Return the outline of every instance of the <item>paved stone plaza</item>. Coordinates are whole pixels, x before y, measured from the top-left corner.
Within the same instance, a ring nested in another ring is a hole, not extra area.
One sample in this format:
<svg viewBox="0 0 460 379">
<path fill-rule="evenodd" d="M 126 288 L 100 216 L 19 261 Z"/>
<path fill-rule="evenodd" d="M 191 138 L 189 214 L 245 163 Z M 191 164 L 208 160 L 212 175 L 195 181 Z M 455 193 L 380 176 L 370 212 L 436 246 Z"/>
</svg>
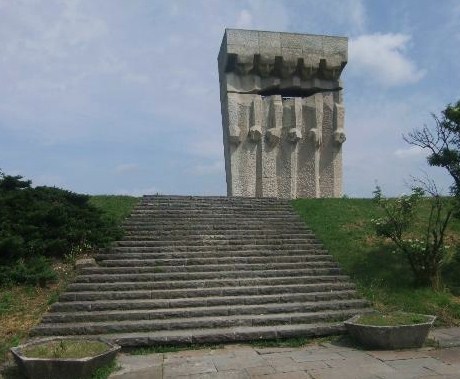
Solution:
<svg viewBox="0 0 460 379">
<path fill-rule="evenodd" d="M 430 336 L 442 346 L 450 346 L 446 348 L 429 347 L 420 349 L 399 351 L 367 351 L 332 343 L 322 343 L 300 348 L 258 348 L 247 345 L 228 345 L 221 349 L 188 350 L 180 352 L 139 356 L 129 355 L 121 355 L 118 360 L 122 368 L 109 378 L 114 379 L 195 378 L 237 378 L 294 379 L 298 378 L 325 379 L 408 379 L 412 378 L 425 379 L 443 378 L 456 379 L 460 378 L 460 328 L 437 329 Z"/>
</svg>

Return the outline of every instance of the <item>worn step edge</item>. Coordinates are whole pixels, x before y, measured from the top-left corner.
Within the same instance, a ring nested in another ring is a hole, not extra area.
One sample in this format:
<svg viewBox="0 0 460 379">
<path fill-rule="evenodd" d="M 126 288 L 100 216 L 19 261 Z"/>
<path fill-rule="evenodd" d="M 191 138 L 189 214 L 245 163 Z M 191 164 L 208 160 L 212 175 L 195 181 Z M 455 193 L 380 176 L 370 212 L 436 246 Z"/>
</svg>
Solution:
<svg viewBox="0 0 460 379">
<path fill-rule="evenodd" d="M 279 245 L 283 246 L 288 245 L 293 245 L 318 244 L 320 243 L 317 238 L 313 238 L 290 239 L 282 239 L 278 238 L 268 239 L 242 239 L 238 240 L 226 239 L 193 239 L 171 240 L 120 240 L 113 244 L 113 246 L 138 247 L 152 247 L 175 246 L 197 246 L 201 247 L 208 246 L 213 246 L 217 247 L 224 246 L 234 246 L 257 245 L 255 246 L 264 245 Z"/>
<path fill-rule="evenodd" d="M 201 241 L 205 239 L 213 241 L 238 240 L 271 240 L 275 239 L 280 240 L 305 239 L 310 240 L 314 237 L 307 233 L 303 234 L 299 233 L 293 234 L 287 234 L 283 232 L 275 234 L 263 234 L 259 235 L 255 233 L 251 234 L 247 233 L 243 234 L 230 233 L 226 234 L 220 233 L 203 233 L 203 232 L 192 234 L 176 234 L 170 233 L 166 234 L 147 232 L 148 233 L 135 235 L 129 234 L 125 234 L 119 241 L 128 241 L 137 240 L 154 241 L 158 240 L 171 241 Z"/>
<path fill-rule="evenodd" d="M 301 260 L 286 263 L 280 262 L 254 263 L 234 263 L 200 264 L 187 264 L 178 260 L 176 265 L 167 265 L 161 264 L 154 260 L 125 259 L 125 260 L 108 261 L 120 263 L 118 267 L 108 266 L 104 266 L 105 261 L 99 262 L 100 267 L 89 267 L 81 269 L 81 274 L 86 275 L 122 274 L 151 273 L 166 272 L 171 273 L 175 272 L 194 273 L 203 272 L 234 271 L 249 271 L 272 270 L 281 270 L 303 268 L 338 268 L 337 262 L 331 261 L 309 261 Z"/>
<path fill-rule="evenodd" d="M 167 236 L 163 235 L 157 235 L 154 233 L 153 233 L 142 236 L 137 236 L 137 241 L 156 242 L 174 243 L 185 242 L 192 243 L 190 242 L 209 243 L 213 242 L 220 243 L 243 243 L 262 241 L 266 242 L 279 241 L 306 241 L 317 240 L 316 236 L 312 234 L 298 234 L 300 233 L 292 234 L 281 233 L 278 235 L 271 235 L 267 234 L 263 235 L 259 235 L 255 234 L 250 236 L 246 235 L 236 235 L 232 233 L 227 235 L 211 234 L 207 234 L 199 233 L 201 234 L 179 236 L 171 235 Z M 132 239 L 126 239 L 127 237 L 134 238 L 131 236 L 125 236 L 118 241 L 123 242 L 132 242 Z"/>
<path fill-rule="evenodd" d="M 254 251 L 258 250 L 273 251 L 284 251 L 288 253 L 298 251 L 311 251 L 315 250 L 326 251 L 321 244 L 308 243 L 293 245 L 289 244 L 279 245 L 227 245 L 215 246 L 211 245 L 201 246 L 187 246 L 183 245 L 165 246 L 116 246 L 109 248 L 109 251 L 117 252 L 130 251 L 140 251 L 153 252 L 157 251 L 166 252 L 181 252 L 186 251 L 191 253 L 194 252 L 200 253 L 201 252 L 212 251 L 217 253 L 220 252 L 227 252 L 229 253 L 241 251 Z"/>
<path fill-rule="evenodd" d="M 51 312 L 44 315 L 41 322 L 47 324 L 54 323 L 95 322 L 135 320 L 155 320 L 177 318 L 218 317 L 245 315 L 263 315 L 283 313 L 297 313 L 316 312 L 328 310 L 358 309 L 368 307 L 368 302 L 362 299 L 345 299 L 341 300 L 320 301 L 302 302 L 278 303 L 272 303 L 245 305 L 222 305 L 199 307 L 191 307 L 175 308 L 124 310 L 96 311 L 83 312 L 79 311 L 73 312 Z"/>
<path fill-rule="evenodd" d="M 207 306 L 207 307 L 229 305 L 258 305 L 272 303 L 307 302 L 317 301 L 340 300 L 353 299 L 358 298 L 356 290 L 352 289 L 339 289 L 327 288 L 323 291 L 314 292 L 273 294 L 269 295 L 243 296 L 217 296 L 184 298 L 162 299 L 127 299 L 122 302 L 115 300 L 78 301 L 70 302 L 59 302 L 52 304 L 50 311 L 63 313 L 67 312 L 86 311 L 84 312 L 96 311 L 148 309 L 198 307 Z"/>
<path fill-rule="evenodd" d="M 75 278 L 74 283 L 106 283 L 129 282 L 135 282 L 152 281 L 158 283 L 166 281 L 198 281 L 234 279 L 240 280 L 243 279 L 256 279 L 289 277 L 293 277 L 334 275 L 338 275 L 342 272 L 338 266 L 331 268 L 311 268 L 305 269 L 295 268 L 297 269 L 272 270 L 242 271 L 221 271 L 199 272 L 173 272 L 163 273 L 159 272 L 153 273 L 116 274 L 79 275 Z"/>
<path fill-rule="evenodd" d="M 255 326 L 320 322 L 331 321 L 342 321 L 353 315 L 366 311 L 366 309 L 345 309 L 328 311 L 299 313 L 295 312 L 291 313 L 283 313 L 264 315 L 239 315 L 215 317 L 169 318 L 170 319 L 153 320 L 98 322 L 82 322 L 59 324 L 40 324 L 31 330 L 31 335 L 56 335 L 56 333 L 68 335 L 95 334 L 102 334 L 129 331 L 134 332 L 141 331 L 164 330 L 194 329 L 197 328 L 217 328 L 237 326 Z"/>
<path fill-rule="evenodd" d="M 139 333 L 135 333 L 105 334 L 103 338 L 125 347 L 135 347 L 165 345 L 178 345 L 214 343 L 225 343 L 244 342 L 258 340 L 266 340 L 305 337 L 314 337 L 341 334 L 345 333 L 345 328 L 343 323 L 319 323 L 315 324 L 300 324 L 273 326 L 249 327 L 239 327 L 212 329 L 193 329 L 177 331 L 170 331 Z"/>
<path fill-rule="evenodd" d="M 181 297 L 194 297 L 198 295 L 203 296 L 249 295 L 275 293 L 283 293 L 292 290 L 293 286 L 297 286 L 316 285 L 320 286 L 330 283 L 347 283 L 349 278 L 344 276 L 327 276 L 329 277 L 311 278 L 277 278 L 273 280 L 256 280 L 238 281 L 236 284 L 234 280 L 226 281 L 221 280 L 209 281 L 185 282 L 163 282 L 161 286 L 154 282 L 120 283 L 109 283 L 95 284 L 87 283 L 73 284 L 69 285 L 67 292 L 60 295 L 59 301 L 67 301 L 115 298 L 120 299 L 138 298 L 151 299 Z"/>
<path fill-rule="evenodd" d="M 182 229 L 177 226 L 181 225 L 176 223 L 171 223 L 170 225 L 156 228 L 157 233 L 176 233 L 185 232 L 189 233 L 193 232 L 197 233 L 201 231 L 211 231 L 217 234 L 223 234 L 231 232 L 235 234 L 244 233 L 242 234 L 253 233 L 259 233 L 262 235 L 273 234 L 275 233 L 280 234 L 295 233 L 293 234 L 312 233 L 312 230 L 305 225 L 300 223 L 296 226 L 289 224 L 285 224 L 279 225 L 275 228 L 268 225 L 264 228 L 262 230 L 258 224 L 257 226 L 245 225 L 248 227 L 242 229 L 241 223 L 229 225 L 218 225 L 214 224 L 206 225 L 191 225 L 190 223 L 184 224 Z M 142 232 L 142 229 L 135 228 L 133 229 Z M 130 233 L 128 230 L 124 233 Z"/>
<path fill-rule="evenodd" d="M 113 256 L 123 255 L 130 256 L 140 256 L 140 258 L 149 258 L 161 260 L 182 259 L 189 259 L 193 260 L 200 259 L 234 259 L 246 258 L 289 259 L 289 257 L 306 256 L 304 257 L 319 256 L 331 256 L 326 249 L 306 249 L 290 251 L 268 250 L 251 250 L 233 251 L 217 252 L 213 251 L 197 252 L 180 251 L 168 252 L 153 252 L 142 248 L 140 251 L 124 250 L 122 252 L 110 250 L 106 251 L 102 251 L 97 254 L 96 259 L 101 260 L 109 259 Z"/>
<path fill-rule="evenodd" d="M 95 256 L 96 261 L 102 266 L 113 264 L 120 266 L 126 264 L 125 267 L 137 264 L 140 266 L 152 265 L 165 266 L 189 266 L 235 264 L 275 264 L 298 263 L 304 262 L 307 263 L 319 262 L 318 263 L 335 262 L 330 254 L 314 254 L 279 256 L 274 254 L 266 256 L 222 256 L 216 257 L 212 256 L 200 258 L 189 257 L 177 258 L 158 258 L 158 253 L 113 253 L 111 254 L 99 254 Z"/>
</svg>

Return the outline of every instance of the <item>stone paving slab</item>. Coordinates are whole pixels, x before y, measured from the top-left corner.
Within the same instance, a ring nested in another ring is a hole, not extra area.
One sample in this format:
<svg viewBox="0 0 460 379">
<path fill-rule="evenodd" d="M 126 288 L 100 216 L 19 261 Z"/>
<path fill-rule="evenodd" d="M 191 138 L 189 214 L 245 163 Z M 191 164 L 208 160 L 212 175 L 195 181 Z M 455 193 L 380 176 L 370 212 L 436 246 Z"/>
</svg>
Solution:
<svg viewBox="0 0 460 379">
<path fill-rule="evenodd" d="M 429 338 L 433 339 L 441 348 L 452 347 L 460 347 L 460 327 L 455 328 L 437 328 L 432 330 L 429 335 Z"/>
<path fill-rule="evenodd" d="M 445 348 L 429 347 L 418 349 L 395 351 L 365 351 L 352 346 L 346 346 L 336 343 L 321 343 L 297 348 L 289 347 L 255 347 L 248 345 L 228 345 L 215 349 L 188 350 L 159 354 L 138 355 L 120 354 L 117 359 L 121 369 L 111 374 L 110 379 L 167 379 L 171 378 L 188 379 L 198 378 L 223 379 L 376 379 L 460 379 L 460 346 Z M 454 333 L 449 332 L 450 338 Z"/>
<path fill-rule="evenodd" d="M 150 354 L 146 356 L 136 355 L 120 354 L 117 358 L 118 363 L 122 368 L 111 375 L 111 379 L 159 379 L 163 377 L 163 354 Z"/>
<path fill-rule="evenodd" d="M 110 379 L 177 378 L 181 379 L 202 378 L 231 379 L 352 379 L 460 379 L 460 347 L 440 349 L 433 347 L 419 349 L 395 351 L 368 351 L 332 343 L 325 343 L 297 348 L 267 347 L 253 347 L 249 345 L 227 345 L 218 349 L 191 350 L 179 352 L 138 356 L 121 355 L 119 361 L 123 369 L 111 375 Z"/>
</svg>

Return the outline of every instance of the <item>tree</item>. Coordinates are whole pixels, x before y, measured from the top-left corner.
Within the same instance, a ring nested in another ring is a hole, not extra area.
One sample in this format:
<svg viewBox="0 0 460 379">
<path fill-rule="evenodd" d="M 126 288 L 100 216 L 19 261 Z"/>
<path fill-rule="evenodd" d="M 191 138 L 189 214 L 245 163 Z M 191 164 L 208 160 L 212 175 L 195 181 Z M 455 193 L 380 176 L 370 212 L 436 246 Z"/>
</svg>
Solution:
<svg viewBox="0 0 460 379">
<path fill-rule="evenodd" d="M 425 190 L 419 187 L 413 187 L 411 195 L 404 195 L 396 199 L 389 199 L 384 197 L 381 190 L 378 186 L 374 192 L 374 201 L 383 211 L 382 217 L 372 220 L 378 236 L 388 238 L 394 243 L 397 252 L 403 255 L 408 261 L 417 285 L 425 286 L 429 285 L 435 290 L 443 289 L 441 273 L 441 268 L 452 260 L 454 253 L 445 243 L 445 236 L 452 213 L 452 209 L 449 203 L 449 198 L 441 197 L 437 191 L 435 184 L 431 181 Z M 428 202 L 430 210 L 428 216 L 423 221 L 420 229 L 414 228 L 415 215 L 420 212 L 421 202 Z M 425 197 L 426 192 L 430 193 L 429 197 Z"/>
<path fill-rule="evenodd" d="M 403 136 L 404 140 L 410 144 L 430 151 L 430 155 L 427 157 L 428 163 L 432 166 L 442 167 L 446 169 L 453 179 L 454 183 L 451 188 L 452 193 L 460 199 L 460 99 L 455 105 L 449 104 L 441 113 L 441 117 L 431 114 L 435 122 L 434 128 L 430 128 L 426 124 L 423 128 L 414 130 L 407 135 Z"/>
</svg>

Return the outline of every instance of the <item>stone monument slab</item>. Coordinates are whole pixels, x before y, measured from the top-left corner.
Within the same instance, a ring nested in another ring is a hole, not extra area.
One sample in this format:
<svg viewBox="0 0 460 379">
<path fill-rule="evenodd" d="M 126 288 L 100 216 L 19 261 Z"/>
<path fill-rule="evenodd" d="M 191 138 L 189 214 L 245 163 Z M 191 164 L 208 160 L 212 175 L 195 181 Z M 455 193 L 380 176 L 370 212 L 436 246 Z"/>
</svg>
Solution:
<svg viewBox="0 0 460 379">
<path fill-rule="evenodd" d="M 338 197 L 342 195 L 342 145 L 346 138 L 344 131 L 344 110 L 340 75 L 347 62 L 347 38 L 341 37 L 232 29 L 226 29 L 218 57 L 225 162 L 228 196 L 296 198 L 301 197 Z"/>
</svg>

